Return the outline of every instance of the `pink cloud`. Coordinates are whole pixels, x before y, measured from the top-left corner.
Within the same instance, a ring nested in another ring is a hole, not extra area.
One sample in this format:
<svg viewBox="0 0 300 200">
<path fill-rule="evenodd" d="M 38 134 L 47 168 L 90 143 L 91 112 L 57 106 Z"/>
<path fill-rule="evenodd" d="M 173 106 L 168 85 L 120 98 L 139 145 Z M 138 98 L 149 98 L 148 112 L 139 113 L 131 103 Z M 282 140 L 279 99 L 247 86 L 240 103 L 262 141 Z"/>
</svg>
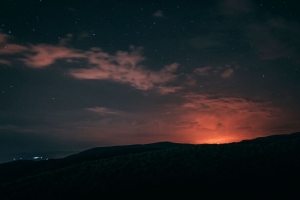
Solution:
<svg viewBox="0 0 300 200">
<path fill-rule="evenodd" d="M 8 36 L 5 34 L 1 33 L 1 28 L 0 30 L 0 44 L 1 46 L 6 43 Z"/>
<path fill-rule="evenodd" d="M 87 110 L 98 113 L 101 115 L 119 115 L 123 112 L 119 111 L 110 109 L 103 107 L 95 107 L 91 108 L 87 108 Z"/>
<path fill-rule="evenodd" d="M 165 16 L 164 15 L 162 11 L 161 10 L 157 10 L 153 15 L 155 17 L 161 18 Z"/>
<path fill-rule="evenodd" d="M 43 44 L 39 44 L 41 45 L 31 45 L 30 48 L 30 53 L 26 54 L 26 58 L 22 59 L 22 60 L 27 66 L 35 68 L 42 68 L 50 65 L 54 63 L 59 59 L 74 58 L 84 58 L 85 56 L 77 50 L 61 46 L 55 46 Z"/>
<path fill-rule="evenodd" d="M 209 71 L 211 71 L 212 67 L 208 66 L 207 67 L 197 68 L 193 71 L 198 75 L 202 76 L 206 76 L 209 75 Z"/>
<path fill-rule="evenodd" d="M 53 64 L 60 59 L 69 62 L 74 62 L 79 59 L 85 59 L 89 64 L 84 68 L 69 71 L 70 75 L 78 79 L 90 79 L 107 80 L 130 85 L 141 90 L 148 90 L 157 87 L 157 91 L 162 94 L 178 91 L 179 87 L 165 86 L 164 85 L 169 82 L 174 81 L 178 76 L 174 74 L 178 67 L 177 63 L 170 64 L 157 71 L 150 70 L 143 66 L 141 62 L 145 60 L 145 58 L 141 53 L 142 49 L 131 47 L 134 51 L 118 51 L 113 55 L 107 53 L 98 48 L 94 47 L 87 51 L 84 51 L 64 46 L 63 46 L 71 40 L 72 36 L 70 33 L 64 38 L 60 40 L 60 45 L 50 45 L 46 44 L 30 45 L 24 46 L 15 44 L 7 43 L 7 36 L 3 34 L 0 34 L 0 40 L 3 47 L 0 50 L 0 55 L 4 55 L 8 54 L 16 56 L 18 60 L 20 60 L 29 67 L 34 68 L 44 68 Z M 7 61 L 2 59 L 2 64 L 11 64 Z"/>
<path fill-rule="evenodd" d="M 27 66 L 37 68 L 42 68 L 50 65 L 54 63 L 59 59 L 82 58 L 86 56 L 78 50 L 62 46 L 71 40 L 72 36 L 73 35 L 69 34 L 59 42 L 63 45 L 49 45 L 45 44 L 31 45 L 21 45 L 8 42 L 8 38 L 12 38 L 4 34 L 0 33 L 0 55 L 16 55 L 22 53 L 25 58 L 18 59 L 24 62 Z"/>
<path fill-rule="evenodd" d="M 7 54 L 16 54 L 18 53 L 27 51 L 28 49 L 24 46 L 19 45 L 15 44 L 5 44 L 0 46 L 2 46 L 2 48 L 0 48 L 0 54 L 4 55 Z"/>
<path fill-rule="evenodd" d="M 159 93 L 161 94 L 165 94 L 177 92 L 177 91 L 182 89 L 184 87 L 181 87 L 177 86 L 179 87 L 165 86 L 158 86 L 157 88 Z"/>
<path fill-rule="evenodd" d="M 71 69 L 70 74 L 76 78 L 81 79 L 88 79 L 109 80 L 121 83 L 129 84 L 137 89 L 146 90 L 153 88 L 156 84 L 162 84 L 166 83 L 175 79 L 177 77 L 173 73 L 177 70 L 178 64 L 176 63 L 166 66 L 160 71 L 152 71 L 147 69 L 139 63 L 145 59 L 141 54 L 139 50 L 131 52 L 126 52 L 120 51 L 115 54 L 117 55 L 110 55 L 97 48 L 95 48 L 87 52 L 86 55 L 88 60 L 94 67 L 86 69 L 87 68 L 72 70 Z"/>
<path fill-rule="evenodd" d="M 233 75 L 234 71 L 233 69 L 229 68 L 230 69 L 226 69 L 221 75 L 222 78 L 229 78 Z"/>
<path fill-rule="evenodd" d="M 60 38 L 59 44 L 62 46 L 66 45 L 72 40 L 73 36 L 72 34 L 67 34 L 66 37 L 65 37 L 61 39 Z"/>
<path fill-rule="evenodd" d="M 299 128 L 299 124 L 294 117 L 283 111 L 273 106 L 270 102 L 256 101 L 238 97 L 228 97 L 214 96 L 206 94 L 187 94 L 181 99 L 182 103 L 176 102 L 166 105 L 159 105 L 154 109 L 147 112 L 124 112 L 103 107 L 86 108 L 92 112 L 98 113 L 102 116 L 94 121 L 86 121 L 80 122 L 80 125 L 76 124 L 78 134 L 87 133 L 89 138 L 98 141 L 104 139 L 109 135 L 109 141 L 119 144 L 126 144 L 127 142 L 146 143 L 160 141 L 167 141 L 193 143 L 223 143 L 240 141 L 241 140 L 266 135 L 278 134 L 287 127 L 293 132 Z M 122 136 L 126 133 L 126 137 Z"/>
<path fill-rule="evenodd" d="M 8 43 L 8 38 L 10 38 L 10 36 L 1 33 L 1 28 L 0 30 L 0 56 L 1 54 L 3 55 L 10 54 L 14 54 L 22 52 L 28 50 L 25 46 L 14 44 Z"/>
<path fill-rule="evenodd" d="M 249 112 L 253 113 L 256 112 L 266 111 L 268 107 L 268 103 L 257 102 L 248 100 L 247 99 L 231 97 L 221 97 L 208 95 L 190 94 L 185 96 L 186 100 L 187 98 L 187 103 L 182 105 L 185 108 L 191 108 L 203 111 L 208 110 L 210 111 L 208 112 L 215 111 L 227 113 L 240 112 Z"/>
<path fill-rule="evenodd" d="M 234 69 L 233 68 L 237 69 L 238 67 L 237 63 L 236 65 L 235 63 L 233 67 L 231 67 L 232 66 L 227 64 L 223 67 L 224 66 L 213 67 L 209 66 L 200 68 L 196 68 L 194 71 L 195 74 L 199 76 L 208 76 L 214 74 L 214 75 L 218 74 L 219 75 L 223 78 L 229 78 L 233 75 L 234 71 Z"/>
<path fill-rule="evenodd" d="M 198 143 L 209 142 L 227 142 L 238 141 L 247 138 L 253 138 L 258 136 L 262 133 L 269 134 L 277 134 L 269 128 L 276 124 L 280 124 L 284 126 L 284 122 L 282 121 L 283 111 L 276 108 L 269 102 L 253 101 L 247 99 L 236 97 L 221 97 L 202 94 L 203 95 L 195 94 L 190 94 L 185 96 L 186 102 L 179 106 L 173 107 L 173 116 L 176 129 L 173 132 L 183 132 Z"/>
<path fill-rule="evenodd" d="M 12 63 L 10 61 L 6 60 L 0 59 L 0 64 L 9 65 L 9 67 Z"/>
</svg>

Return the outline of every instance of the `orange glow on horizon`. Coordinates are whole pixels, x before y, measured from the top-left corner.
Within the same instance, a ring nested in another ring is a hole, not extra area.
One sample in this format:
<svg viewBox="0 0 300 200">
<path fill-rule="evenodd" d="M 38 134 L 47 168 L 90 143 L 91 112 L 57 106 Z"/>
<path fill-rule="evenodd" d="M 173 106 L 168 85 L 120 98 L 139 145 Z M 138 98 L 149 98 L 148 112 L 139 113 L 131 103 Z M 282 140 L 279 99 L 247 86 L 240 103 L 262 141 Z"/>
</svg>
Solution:
<svg viewBox="0 0 300 200">
<path fill-rule="evenodd" d="M 244 139 L 245 139 L 247 138 L 233 137 L 215 137 L 217 138 L 206 139 L 199 141 L 197 141 L 197 144 L 223 144 L 235 142 L 238 142 Z"/>
</svg>

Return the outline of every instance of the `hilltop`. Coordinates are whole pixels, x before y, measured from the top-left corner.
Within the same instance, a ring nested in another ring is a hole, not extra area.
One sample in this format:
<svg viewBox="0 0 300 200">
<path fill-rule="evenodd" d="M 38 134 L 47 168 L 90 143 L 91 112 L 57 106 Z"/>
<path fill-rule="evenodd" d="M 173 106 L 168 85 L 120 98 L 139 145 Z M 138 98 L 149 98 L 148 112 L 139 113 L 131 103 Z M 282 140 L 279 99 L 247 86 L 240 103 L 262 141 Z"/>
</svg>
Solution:
<svg viewBox="0 0 300 200">
<path fill-rule="evenodd" d="M 273 195 L 279 192 L 286 191 L 287 197 L 298 195 L 297 190 L 291 190 L 300 177 L 300 133 L 293 134 L 272 136 L 227 144 L 204 144 L 196 145 L 165 142 L 142 145 L 134 145 L 94 148 L 60 159 L 55 159 L 44 161 L 16 161 L 0 165 L 0 193 L 3 199 L 18 198 L 39 199 L 76 198 L 81 199 L 89 197 L 102 197 L 118 194 L 133 194 L 137 191 L 147 194 L 166 194 L 185 193 L 190 194 L 197 193 L 206 194 L 220 189 L 230 191 L 236 187 L 243 191 L 261 192 L 264 194 Z"/>
</svg>

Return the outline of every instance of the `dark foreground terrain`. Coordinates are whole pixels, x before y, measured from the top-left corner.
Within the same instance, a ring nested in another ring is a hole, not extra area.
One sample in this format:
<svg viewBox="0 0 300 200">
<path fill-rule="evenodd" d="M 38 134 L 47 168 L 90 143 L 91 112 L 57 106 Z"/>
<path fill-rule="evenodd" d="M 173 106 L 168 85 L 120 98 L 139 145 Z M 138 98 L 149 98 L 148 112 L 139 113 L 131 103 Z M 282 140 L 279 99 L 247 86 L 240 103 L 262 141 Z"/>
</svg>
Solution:
<svg viewBox="0 0 300 200">
<path fill-rule="evenodd" d="M 160 197 L 167 194 L 169 198 L 179 195 L 197 195 L 202 198 L 208 199 L 216 195 L 233 195 L 243 199 L 251 196 L 257 199 L 269 199 L 275 197 L 280 197 L 286 199 L 299 199 L 300 190 L 299 186 L 300 178 L 300 132 L 287 135 L 277 135 L 234 143 L 214 145 L 210 144 L 195 145 L 164 142 L 144 145 L 135 145 L 95 148 L 61 159 L 56 159 L 44 161 L 17 161 L 0 164 L 0 199 L 97 199 L 117 196 L 124 197 L 139 197 L 143 199 L 151 196 Z"/>
</svg>

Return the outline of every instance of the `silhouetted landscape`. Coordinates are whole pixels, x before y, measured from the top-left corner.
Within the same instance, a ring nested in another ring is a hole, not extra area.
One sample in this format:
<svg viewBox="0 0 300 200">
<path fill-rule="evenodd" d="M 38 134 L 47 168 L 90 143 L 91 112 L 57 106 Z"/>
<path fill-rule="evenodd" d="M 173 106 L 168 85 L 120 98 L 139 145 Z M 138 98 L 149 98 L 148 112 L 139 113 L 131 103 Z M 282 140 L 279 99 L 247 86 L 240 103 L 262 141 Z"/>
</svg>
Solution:
<svg viewBox="0 0 300 200">
<path fill-rule="evenodd" d="M 238 199 L 284 199 L 300 199 L 298 184 L 300 177 L 300 22 L 299 1 L 217 0 L 189 1 L 185 0 L 159 1 L 89 0 L 2 0 L 0 6 L 0 200 L 118 199 L 123 198 L 154 199 L 230 199 L 234 196 Z"/>
<path fill-rule="evenodd" d="M 90 149 L 64 158 L 35 161 L 16 161 L 0 164 L 0 177 L 1 199 L 55 199 L 60 198 L 77 199 L 84 199 L 94 197 L 104 197 L 108 195 L 112 196 L 116 194 L 133 194 L 137 192 L 145 194 L 169 194 L 184 193 L 189 194 L 198 193 L 205 194 L 221 189 L 230 191 L 236 188 L 248 190 L 255 194 L 260 191 L 268 192 L 272 195 L 280 191 L 286 191 L 286 197 L 297 195 L 298 191 L 291 188 L 300 180 L 300 132 L 296 133 L 270 136 L 233 143 L 223 144 L 199 144 L 199 145 L 164 142 L 150 144 L 104 147 Z"/>
</svg>

